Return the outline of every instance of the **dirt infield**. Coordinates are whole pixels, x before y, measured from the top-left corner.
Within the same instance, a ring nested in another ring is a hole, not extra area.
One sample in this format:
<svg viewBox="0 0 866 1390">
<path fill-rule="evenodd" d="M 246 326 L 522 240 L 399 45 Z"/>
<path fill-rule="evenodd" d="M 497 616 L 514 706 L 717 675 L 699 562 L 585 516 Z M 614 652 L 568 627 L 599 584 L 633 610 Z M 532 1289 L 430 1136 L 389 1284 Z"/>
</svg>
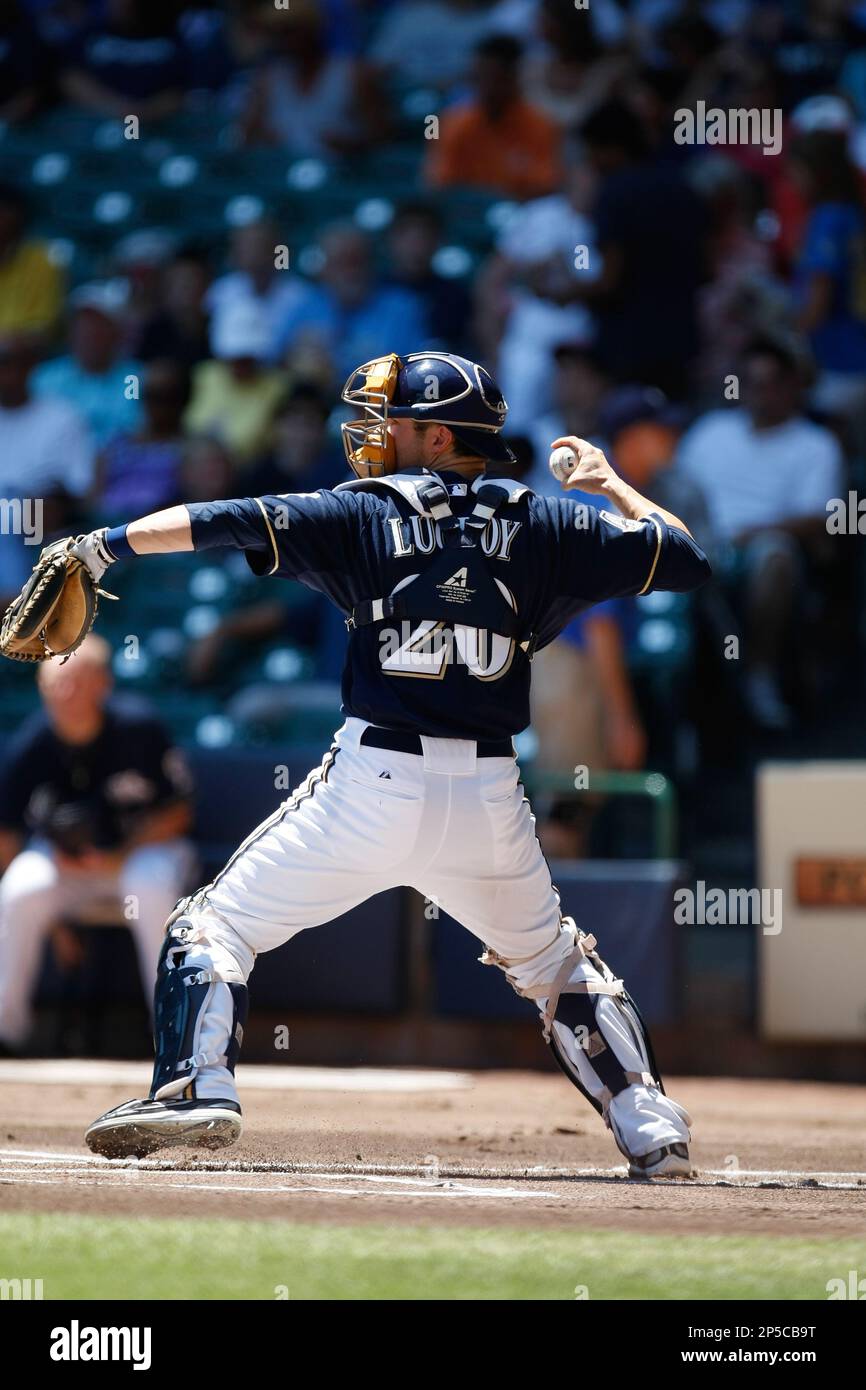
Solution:
<svg viewBox="0 0 866 1390">
<path fill-rule="evenodd" d="M 234 1148 L 208 1156 L 178 1149 L 144 1162 L 109 1163 L 90 1155 L 81 1138 L 86 1124 L 104 1109 L 142 1091 L 129 1083 L 129 1064 L 117 1083 L 62 1079 L 29 1083 L 0 1063 L 0 1204 L 6 1209 L 156 1216 L 193 1215 L 328 1222 L 457 1223 L 463 1225 L 564 1226 L 637 1231 L 822 1236 L 863 1235 L 866 1230 L 866 1094 L 861 1088 L 803 1083 L 693 1079 L 671 1080 L 667 1089 L 693 1112 L 695 1180 L 651 1183 L 631 1180 L 600 1120 L 558 1075 L 527 1073 L 421 1073 L 424 1090 L 410 1085 L 410 1073 L 308 1072 L 302 1068 L 270 1069 L 279 1087 L 244 1089 L 245 1136 Z"/>
</svg>

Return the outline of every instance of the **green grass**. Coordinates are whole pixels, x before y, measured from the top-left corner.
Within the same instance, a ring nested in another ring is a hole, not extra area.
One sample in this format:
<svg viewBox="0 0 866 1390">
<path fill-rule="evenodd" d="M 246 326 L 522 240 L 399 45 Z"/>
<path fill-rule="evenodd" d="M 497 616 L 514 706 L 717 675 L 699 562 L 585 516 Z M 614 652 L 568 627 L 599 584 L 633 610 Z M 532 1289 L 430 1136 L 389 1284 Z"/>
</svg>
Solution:
<svg viewBox="0 0 866 1390">
<path fill-rule="evenodd" d="M 45 1299 L 275 1299 L 278 1285 L 290 1299 L 575 1299 L 577 1287 L 585 1285 L 590 1299 L 826 1299 L 827 1279 L 846 1276 L 850 1269 L 866 1270 L 866 1241 L 754 1236 L 665 1236 L 584 1230 L 530 1230 L 413 1226 L 299 1224 L 265 1221 L 94 1218 L 65 1214 L 17 1213 L 0 1216 L 0 1278 L 42 1278 Z"/>
</svg>

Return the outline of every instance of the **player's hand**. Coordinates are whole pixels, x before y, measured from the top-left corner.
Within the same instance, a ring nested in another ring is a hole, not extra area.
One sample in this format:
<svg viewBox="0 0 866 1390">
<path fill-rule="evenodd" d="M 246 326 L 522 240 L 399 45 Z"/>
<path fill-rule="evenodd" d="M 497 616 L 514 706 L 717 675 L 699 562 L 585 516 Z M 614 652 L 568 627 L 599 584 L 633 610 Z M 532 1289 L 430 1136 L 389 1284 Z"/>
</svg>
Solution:
<svg viewBox="0 0 866 1390">
<path fill-rule="evenodd" d="M 561 447 L 570 448 L 577 458 L 577 466 L 562 485 L 565 490 L 578 489 L 590 494 L 606 494 L 619 478 L 601 450 L 588 441 L 575 436 L 556 438 L 551 445 L 551 451 Z"/>
<path fill-rule="evenodd" d="M 78 538 L 72 548 L 72 554 L 76 556 L 88 570 L 97 586 L 110 565 L 116 561 L 105 546 L 104 538 L 108 528 L 104 527 Z"/>
</svg>

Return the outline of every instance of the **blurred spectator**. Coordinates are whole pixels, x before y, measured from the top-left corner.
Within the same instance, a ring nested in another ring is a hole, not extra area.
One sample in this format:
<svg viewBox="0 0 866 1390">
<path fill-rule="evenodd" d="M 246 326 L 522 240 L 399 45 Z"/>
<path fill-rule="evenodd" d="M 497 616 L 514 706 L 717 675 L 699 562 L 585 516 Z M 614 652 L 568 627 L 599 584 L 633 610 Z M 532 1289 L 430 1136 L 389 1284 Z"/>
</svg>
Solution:
<svg viewBox="0 0 866 1390">
<path fill-rule="evenodd" d="M 549 468 L 550 445 L 554 439 L 570 435 L 588 439 L 604 449 L 607 443 L 600 425 L 600 407 L 611 382 L 591 349 L 578 341 L 562 343 L 554 349 L 553 409 L 536 420 L 531 433 L 535 452 L 535 465 L 525 481 L 536 491 L 544 495 L 561 495 L 561 485 L 551 474 Z"/>
<path fill-rule="evenodd" d="M 681 75 L 667 67 L 657 67 L 647 62 L 628 73 L 627 104 L 638 117 L 643 128 L 648 147 L 657 159 L 692 162 L 695 149 L 677 144 L 674 137 L 676 128 L 675 112 L 683 106 Z M 709 158 L 714 159 L 719 157 L 715 148 Z"/>
<path fill-rule="evenodd" d="M 0 495 L 4 504 L 0 533 L 0 612 L 27 579 L 41 547 L 55 532 L 69 531 L 76 500 L 89 488 L 93 466 L 93 451 L 85 424 L 72 407 L 58 400 L 34 400 L 29 389 L 34 360 L 30 339 L 0 338 Z"/>
<path fill-rule="evenodd" d="M 247 466 L 266 446 L 275 409 L 287 386 L 284 374 L 265 365 L 270 346 L 268 330 L 256 308 L 251 303 L 237 302 L 215 319 L 211 335 L 213 359 L 199 364 L 194 370 L 192 398 L 184 419 L 185 426 L 190 432 L 211 434 L 231 448 L 240 466 Z"/>
<path fill-rule="evenodd" d="M 801 170 L 789 154 L 800 143 L 800 139 L 817 131 L 834 132 L 844 138 L 852 150 L 856 150 L 858 142 L 857 125 L 849 104 L 844 98 L 832 94 L 809 99 L 793 111 L 786 123 L 785 159 L 773 162 L 775 175 L 772 179 L 767 205 L 771 211 L 774 233 L 774 251 L 781 270 L 788 275 L 800 253 L 810 212 L 809 201 Z M 860 169 L 861 199 L 866 186 L 866 179 Z"/>
<path fill-rule="evenodd" d="M 5 760 L 0 797 L 0 866 L 6 870 L 0 882 L 0 1047 L 8 1053 L 26 1044 L 31 999 L 37 980 L 45 938 L 56 919 L 90 911 L 98 903 L 113 903 L 119 924 L 129 917 L 122 908 L 131 897 L 138 907 L 131 920 L 145 995 L 150 999 L 166 918 L 188 885 L 194 854 L 185 836 L 190 824 L 190 780 L 184 762 L 156 718 L 111 702 L 110 648 L 93 633 L 67 663 L 49 662 L 39 667 L 38 684 L 44 708 L 19 733 Z"/>
<path fill-rule="evenodd" d="M 193 246 L 180 249 L 164 270 L 161 303 L 141 324 L 135 348 L 137 357 L 144 362 L 159 358 L 170 358 L 191 367 L 209 356 L 209 317 L 206 300 L 210 278 L 209 259 L 203 250 Z"/>
<path fill-rule="evenodd" d="M 180 494 L 184 502 L 204 502 L 229 499 L 238 494 L 235 482 L 235 463 L 231 452 L 218 440 L 204 436 L 188 439 L 182 461 Z"/>
<path fill-rule="evenodd" d="M 862 122 L 866 117 L 866 47 L 861 46 L 849 54 L 844 61 L 836 86 L 842 95 L 846 98 L 858 120 Z M 863 37 L 861 29 L 861 43 Z"/>
<path fill-rule="evenodd" d="M 690 46 L 685 46 L 680 76 L 686 80 L 676 99 L 676 108 L 695 108 L 697 102 L 704 101 L 707 109 L 755 111 L 771 117 L 770 144 L 765 146 L 762 138 L 745 138 L 729 129 L 716 147 L 716 152 L 758 178 L 770 190 L 783 173 L 784 161 L 780 156 L 785 143 L 786 121 L 783 115 L 781 131 L 778 127 L 775 112 L 783 110 L 778 73 L 773 54 L 757 46 L 738 42 L 720 44 L 711 30 L 706 38 L 712 50 L 703 61 Z M 680 159 L 685 154 L 684 146 L 678 146 Z M 691 22 L 698 29 L 701 22 L 695 17 Z"/>
<path fill-rule="evenodd" d="M 185 53 L 176 29 L 177 5 L 171 0 L 105 0 L 92 22 L 68 44 L 61 56 L 61 89 L 67 101 L 106 116 L 123 117 L 131 113 L 150 125 L 173 114 L 181 107 L 187 75 Z"/>
<path fill-rule="evenodd" d="M 536 12 L 536 29 L 542 44 L 527 55 L 522 74 L 526 100 L 563 128 L 575 127 L 596 105 L 609 96 L 615 83 L 626 74 L 632 61 L 626 53 L 606 54 L 596 36 L 595 3 L 582 9 L 576 7 L 572 0 L 540 0 Z"/>
<path fill-rule="evenodd" d="M 143 422 L 134 433 L 117 436 L 107 445 L 98 462 L 95 498 L 100 515 L 107 523 L 144 515 L 181 500 L 180 487 L 184 445 L 183 416 L 190 399 L 190 378 L 188 369 L 179 363 L 156 360 L 146 368 L 142 381 Z"/>
<path fill-rule="evenodd" d="M 306 282 L 288 269 L 276 269 L 277 246 L 283 244 L 275 222 L 268 217 L 237 227 L 232 235 L 231 258 L 234 268 L 212 284 L 205 298 L 205 304 L 212 317 L 212 326 L 219 332 L 220 318 L 239 304 L 253 308 L 259 315 L 268 335 L 266 356 L 271 360 L 277 360 L 287 322 L 311 303 L 312 291 Z"/>
<path fill-rule="evenodd" d="M 615 377 L 656 385 L 678 400 L 688 391 L 697 344 L 696 293 L 706 274 L 705 219 L 700 201 L 671 164 L 651 161 L 641 123 L 629 108 L 613 100 L 596 109 L 580 129 L 600 181 L 593 217 L 602 266 L 598 278 L 577 280 L 575 290 L 592 307 L 597 323 L 596 349 L 603 364 Z"/>
<path fill-rule="evenodd" d="M 144 324 L 159 310 L 162 302 L 165 270 L 175 251 L 176 235 L 164 227 L 153 227 L 135 231 L 122 238 L 113 249 L 111 260 L 112 275 L 121 279 L 126 287 L 126 301 L 124 307 L 124 330 L 127 344 L 137 342 Z"/>
<path fill-rule="evenodd" d="M 766 7 L 778 26 L 775 33 L 768 33 L 767 37 L 772 43 L 773 62 L 781 78 L 781 104 L 789 109 L 808 97 L 833 88 L 843 62 L 851 49 L 862 44 L 862 27 L 857 33 L 855 15 L 860 7 L 837 0 L 805 0 L 804 4 L 792 7 L 776 5 Z"/>
<path fill-rule="evenodd" d="M 593 180 L 576 146 L 569 150 L 563 191 L 530 202 L 515 210 L 499 237 L 496 251 L 476 283 L 476 319 L 479 333 L 490 334 L 481 340 L 482 349 L 497 362 L 497 376 L 509 406 L 509 422 L 517 430 L 531 430 L 539 412 L 551 408 L 552 353 L 555 345 L 567 340 L 590 342 L 594 334 L 593 316 L 577 298 L 582 286 L 596 280 L 600 272 L 595 230 L 588 212 L 593 194 Z"/>
<path fill-rule="evenodd" d="M 23 191 L 9 184 L 1 184 L 0 189 L 0 334 L 25 333 L 49 335 L 57 325 L 63 301 L 63 277 L 42 243 L 26 236 L 27 214 L 27 200 Z"/>
<path fill-rule="evenodd" d="M 91 485 L 94 465 L 93 446 L 85 421 L 73 405 L 59 398 L 39 398 L 32 393 L 34 354 L 29 340 L 7 336 L 0 340 L 0 493 L 4 497 L 41 497 L 52 491 L 62 490 L 71 497 L 82 497 Z"/>
<path fill-rule="evenodd" d="M 26 5 L 19 0 L 0 0 L 0 121 L 10 126 L 27 120 L 35 114 L 41 102 L 45 56 Z"/>
<path fill-rule="evenodd" d="M 224 669 L 233 655 L 281 638 L 314 655 L 316 680 L 308 682 L 254 684 L 238 692 L 230 712 L 239 722 L 274 725 L 300 705 L 323 701 L 336 709 L 339 705 L 339 685 L 347 638 L 341 612 L 315 594 L 297 595 L 287 599 L 264 600 L 228 612 L 207 635 L 197 640 L 189 652 L 187 671 L 192 684 L 208 684 Z M 260 496 L 326 489 L 345 479 L 346 466 L 341 448 L 335 449 L 327 434 L 329 399 L 313 383 L 299 383 L 286 395 L 275 416 L 272 451 L 242 478 L 245 495 Z M 226 495 L 217 490 L 201 500 Z"/>
<path fill-rule="evenodd" d="M 328 399 L 316 384 L 300 382 L 285 396 L 276 410 L 272 430 L 271 450 L 245 475 L 244 486 L 248 495 L 260 496 L 293 492 L 313 492 L 320 488 L 329 488 L 346 478 L 347 467 L 343 450 L 328 437 L 327 426 L 331 407 Z"/>
<path fill-rule="evenodd" d="M 383 106 L 364 65 L 347 53 L 329 52 L 322 16 L 314 0 L 292 0 L 291 8 L 262 4 L 256 7 L 252 22 L 267 31 L 268 51 L 251 84 L 241 122 L 242 135 L 246 144 L 277 143 L 295 156 L 321 157 L 362 149 L 381 130 Z"/>
<path fill-rule="evenodd" d="M 491 27 L 489 6 L 479 0 L 410 0 L 388 8 L 371 44 L 368 55 L 372 63 L 384 69 L 402 85 L 438 89 L 450 88 L 467 74 L 475 47 Z"/>
<path fill-rule="evenodd" d="M 571 776 L 578 767 L 588 768 L 590 788 L 593 772 L 609 770 L 634 771 L 643 765 L 646 752 L 646 737 L 639 714 L 626 661 L 623 628 L 626 606 L 620 599 L 598 605 L 572 621 L 555 641 L 537 653 L 534 659 L 530 717 L 538 742 L 533 766 L 539 771 Z M 552 857 L 584 857 L 588 851 L 588 835 L 600 802 L 597 797 L 559 799 L 555 796 L 543 799 L 539 837 L 545 853 Z M 581 505 L 594 506 L 598 501 L 589 495 L 570 493 Z"/>
<path fill-rule="evenodd" d="M 844 136 L 830 131 L 815 131 L 797 140 L 789 157 L 810 209 L 803 240 L 795 266 L 794 292 L 798 307 L 798 327 L 808 334 L 820 372 L 814 399 L 815 406 L 835 415 L 858 409 L 862 417 L 866 397 L 866 222 L 858 173 L 848 155 Z"/>
<path fill-rule="evenodd" d="M 703 13 L 688 12 L 682 4 L 667 6 L 663 4 L 653 10 L 645 6 L 637 18 L 636 33 L 639 49 L 656 58 L 655 66 L 671 74 L 671 86 L 680 93 L 679 105 L 690 106 L 699 98 L 712 96 L 712 104 L 721 103 L 729 94 L 725 88 L 731 76 L 750 55 L 757 60 L 757 54 L 745 44 L 722 44 L 718 28 L 706 12 L 707 6 L 701 6 Z"/>
<path fill-rule="evenodd" d="M 708 412 L 697 420 L 681 441 L 677 465 L 704 491 L 714 536 L 729 549 L 716 573 L 738 591 L 745 616 L 745 695 L 752 718 L 763 728 L 784 730 L 793 719 L 782 694 L 783 671 L 804 581 L 803 561 L 826 534 L 827 501 L 842 494 L 844 482 L 841 452 L 834 434 L 803 416 L 804 370 L 793 348 L 770 340 L 756 340 L 750 345 L 743 364 L 742 405 Z"/>
<path fill-rule="evenodd" d="M 492 35 L 477 46 L 473 67 L 473 98 L 446 111 L 440 118 L 438 139 L 430 141 L 425 172 L 427 182 L 434 187 L 471 186 L 521 200 L 552 192 L 559 180 L 559 132 L 554 122 L 522 97 L 520 81 L 521 44 L 508 35 Z"/>
<path fill-rule="evenodd" d="M 555 641 L 534 655 L 531 695 L 531 727 L 537 742 L 532 764 L 537 771 L 572 778 L 576 768 L 634 770 L 643 765 L 647 745 L 626 663 L 624 634 L 630 602 L 611 599 L 574 618 Z M 599 796 L 563 797 L 554 792 L 535 797 L 539 818 L 538 837 L 548 857 L 580 858 L 587 854 L 590 829 L 601 802 Z M 508 474 L 532 487 L 542 464 L 546 471 L 550 440 L 536 464 L 531 443 L 525 436 L 507 436 L 516 460 Z M 568 501 L 582 507 L 598 508 L 598 497 L 572 490 Z M 555 484 L 558 496 L 563 496 L 560 484 Z"/>
<path fill-rule="evenodd" d="M 192 90 L 219 91 L 231 78 L 235 65 L 230 38 L 227 9 L 217 0 L 200 1 L 187 8 L 181 6 L 178 18 L 178 32 L 184 49 L 186 64 L 186 86 Z"/>
<path fill-rule="evenodd" d="M 431 333 L 416 295 L 404 289 L 379 283 L 375 277 L 371 243 L 367 235 L 352 223 L 339 223 L 326 228 L 319 239 L 323 260 L 314 293 L 295 313 L 284 329 L 282 348 L 291 361 L 296 352 L 316 348 L 328 356 L 341 385 L 355 367 L 383 353 L 417 351 L 426 346 Z"/>
<path fill-rule="evenodd" d="M 86 420 L 95 444 L 101 448 L 117 434 L 135 429 L 140 416 L 139 388 L 140 368 L 139 363 L 121 356 L 126 298 L 124 282 L 110 281 L 85 284 L 72 292 L 68 301 L 72 314 L 69 335 L 69 353 L 42 363 L 33 374 L 33 393 L 40 397 L 53 397 L 69 401 Z"/>
<path fill-rule="evenodd" d="M 684 409 L 671 405 L 658 387 L 622 386 L 609 393 L 604 400 L 599 411 L 599 430 L 607 445 L 606 451 L 617 472 L 640 492 L 681 518 L 699 543 L 713 557 L 713 536 L 707 504 L 702 488 L 684 473 L 677 460 L 677 449 L 685 422 Z"/>
<path fill-rule="evenodd" d="M 233 675 L 231 694 L 227 694 L 222 708 L 235 726 L 259 740 L 264 736 L 281 742 L 298 719 L 314 713 L 329 720 L 338 717 L 341 698 L 341 678 L 347 643 L 343 614 L 323 597 L 308 592 L 285 599 L 262 600 L 224 614 L 214 629 L 194 644 L 188 653 L 187 674 L 192 685 L 209 684 Z M 286 656 L 303 654 L 308 665 L 311 658 L 315 673 L 309 678 L 270 680 L 254 672 L 237 680 L 238 666 L 264 656 L 267 647 Z"/>
<path fill-rule="evenodd" d="M 761 234 L 758 219 L 761 208 L 761 184 L 727 157 L 716 154 L 689 165 L 689 180 L 706 205 L 709 221 L 708 252 L 709 279 L 698 291 L 698 318 L 701 343 L 695 381 L 707 403 L 719 401 L 727 378 L 736 371 L 745 346 L 756 333 L 783 327 L 790 318 L 788 287 L 774 274 L 772 249 L 767 236 Z"/>
<path fill-rule="evenodd" d="M 417 296 L 421 302 L 429 330 L 429 345 L 460 353 L 467 342 L 470 316 L 470 298 L 463 280 L 443 276 L 434 270 L 433 259 L 441 243 L 443 224 L 442 214 L 433 204 L 419 200 L 405 203 L 398 208 L 389 230 L 390 283 Z"/>
<path fill-rule="evenodd" d="M 235 688 L 225 706 L 226 714 L 241 728 L 282 735 L 286 721 L 301 712 L 324 711 L 335 716 L 340 707 L 341 676 L 348 641 L 342 612 L 321 596 L 308 591 L 283 599 L 265 599 L 235 609 L 223 615 L 215 627 L 191 646 L 187 659 L 187 676 L 192 685 L 205 685 L 221 678 L 264 648 L 274 643 L 283 644 L 312 658 L 314 670 L 313 678 L 275 681 L 252 677 Z"/>
</svg>

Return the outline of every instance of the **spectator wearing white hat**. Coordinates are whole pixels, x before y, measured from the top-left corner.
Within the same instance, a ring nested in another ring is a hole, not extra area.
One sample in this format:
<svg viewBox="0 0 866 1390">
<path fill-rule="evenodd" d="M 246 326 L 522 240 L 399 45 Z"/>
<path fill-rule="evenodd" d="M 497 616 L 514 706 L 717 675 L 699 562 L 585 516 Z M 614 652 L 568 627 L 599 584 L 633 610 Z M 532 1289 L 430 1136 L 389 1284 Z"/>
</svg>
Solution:
<svg viewBox="0 0 866 1390">
<path fill-rule="evenodd" d="M 63 399 L 74 406 L 86 421 L 95 444 L 101 448 L 118 434 L 136 429 L 140 416 L 140 365 L 123 354 L 123 334 L 127 292 L 126 281 L 112 280 L 84 284 L 71 293 L 69 303 L 72 314 L 69 333 L 69 352 L 41 364 L 33 374 L 32 386 L 35 397 Z"/>
<path fill-rule="evenodd" d="M 212 359 L 198 365 L 194 370 L 192 398 L 184 419 L 185 428 L 192 434 L 209 434 L 233 451 L 241 467 L 248 465 L 267 445 L 274 414 L 287 385 L 286 375 L 266 365 L 270 348 L 270 331 L 266 320 L 253 303 L 241 301 L 229 306 L 216 318 L 211 331 Z"/>
</svg>

